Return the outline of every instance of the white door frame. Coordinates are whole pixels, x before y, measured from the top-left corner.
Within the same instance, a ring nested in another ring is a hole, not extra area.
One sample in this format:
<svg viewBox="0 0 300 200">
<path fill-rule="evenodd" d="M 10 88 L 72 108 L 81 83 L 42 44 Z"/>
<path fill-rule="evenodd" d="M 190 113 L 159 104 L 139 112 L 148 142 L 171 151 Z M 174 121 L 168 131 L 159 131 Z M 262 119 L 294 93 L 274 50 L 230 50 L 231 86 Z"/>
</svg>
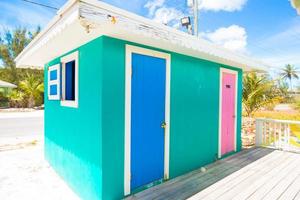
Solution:
<svg viewBox="0 0 300 200">
<path fill-rule="evenodd" d="M 221 150 L 222 144 L 222 102 L 223 98 L 222 93 L 222 84 L 223 74 L 224 72 L 232 74 L 236 75 L 235 76 L 235 111 L 234 130 L 234 151 L 237 151 L 237 105 L 238 85 L 238 71 L 232 70 L 225 68 L 220 68 L 220 84 L 219 89 L 220 87 L 219 94 L 219 139 L 218 144 L 219 142 L 218 149 L 218 158 L 221 158 L 222 156 Z"/>
<path fill-rule="evenodd" d="M 170 131 L 170 69 L 170 62 L 171 58 L 170 54 L 139 47 L 130 45 L 126 45 L 126 53 L 125 76 L 125 142 L 124 173 L 124 195 L 127 195 L 131 193 L 131 171 L 130 173 L 131 165 L 131 121 L 131 84 L 132 62 L 132 53 L 136 53 L 165 59 L 166 61 L 166 82 L 165 93 L 166 91 L 165 98 L 165 121 L 166 125 L 165 129 L 164 148 L 164 179 L 169 179 L 169 153 Z"/>
</svg>

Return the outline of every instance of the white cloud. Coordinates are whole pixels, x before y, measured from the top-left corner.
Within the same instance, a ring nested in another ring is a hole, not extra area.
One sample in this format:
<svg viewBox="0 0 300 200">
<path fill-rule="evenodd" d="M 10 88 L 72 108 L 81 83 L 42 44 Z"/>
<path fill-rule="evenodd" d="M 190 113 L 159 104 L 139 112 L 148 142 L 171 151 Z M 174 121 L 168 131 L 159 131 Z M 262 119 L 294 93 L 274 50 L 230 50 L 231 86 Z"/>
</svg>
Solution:
<svg viewBox="0 0 300 200">
<path fill-rule="evenodd" d="M 165 2 L 165 0 L 151 0 L 153 1 L 149 1 L 143 6 L 149 10 L 148 14 L 149 16 L 153 16 L 155 12 L 156 9 L 160 7 L 162 7 Z"/>
<path fill-rule="evenodd" d="M 247 40 L 247 34 L 245 28 L 241 27 L 237 25 L 232 25 L 228 27 L 222 27 L 218 29 L 213 32 L 209 32 L 201 33 L 200 35 L 201 37 L 210 41 L 218 45 L 220 45 L 228 49 L 233 51 L 246 52 Z"/>
<path fill-rule="evenodd" d="M 182 18 L 184 14 L 181 11 L 171 7 L 161 7 L 156 10 L 154 15 L 153 20 L 157 22 L 171 25 L 176 26 L 178 25 L 178 21 Z"/>
<path fill-rule="evenodd" d="M 246 4 L 247 0 L 198 0 L 199 4 L 198 5 L 200 10 L 222 11 L 226 11 L 230 12 L 237 11 L 241 10 L 245 4 Z"/>
<path fill-rule="evenodd" d="M 165 0 L 150 0 L 143 6 L 148 9 L 148 16 L 152 18 L 155 21 L 159 23 L 161 23 L 169 25 L 175 28 L 179 28 L 180 26 L 180 17 L 181 19 L 184 15 L 183 12 L 173 7 L 167 7 L 165 4 Z"/>
</svg>

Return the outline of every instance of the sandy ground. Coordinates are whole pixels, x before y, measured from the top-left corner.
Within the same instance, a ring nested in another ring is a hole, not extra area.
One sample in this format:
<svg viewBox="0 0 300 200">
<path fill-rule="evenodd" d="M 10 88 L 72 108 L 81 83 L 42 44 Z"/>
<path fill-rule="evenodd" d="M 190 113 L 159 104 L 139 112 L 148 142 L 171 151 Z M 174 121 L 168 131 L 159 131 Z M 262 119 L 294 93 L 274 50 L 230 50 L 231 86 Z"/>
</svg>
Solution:
<svg viewBox="0 0 300 200">
<path fill-rule="evenodd" d="M 0 200 L 80 200 L 77 196 L 55 172 L 44 159 L 43 142 L 43 124 L 39 123 L 43 120 L 43 111 L 25 112 L 1 112 L 0 113 Z"/>
<path fill-rule="evenodd" d="M 73 192 L 54 171 L 44 159 L 42 144 L 38 142 L 37 144 L 32 144 L 20 149 L 3 151 L 0 151 L 0 199 L 3 200 L 75 200 L 79 199 Z"/>
</svg>

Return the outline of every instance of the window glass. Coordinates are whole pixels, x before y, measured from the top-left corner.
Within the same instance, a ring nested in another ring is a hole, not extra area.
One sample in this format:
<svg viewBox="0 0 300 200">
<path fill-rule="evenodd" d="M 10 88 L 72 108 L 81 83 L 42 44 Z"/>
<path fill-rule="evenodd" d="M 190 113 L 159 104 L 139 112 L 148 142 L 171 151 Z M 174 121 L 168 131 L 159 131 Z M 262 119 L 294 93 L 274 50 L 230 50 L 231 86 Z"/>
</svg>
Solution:
<svg viewBox="0 0 300 200">
<path fill-rule="evenodd" d="M 50 81 L 53 80 L 57 80 L 57 70 L 52 70 L 50 73 Z"/>
<path fill-rule="evenodd" d="M 74 101 L 75 99 L 75 61 L 72 61 L 65 64 L 65 100 Z"/>
<path fill-rule="evenodd" d="M 57 85 L 50 85 L 50 95 L 57 95 Z"/>
</svg>

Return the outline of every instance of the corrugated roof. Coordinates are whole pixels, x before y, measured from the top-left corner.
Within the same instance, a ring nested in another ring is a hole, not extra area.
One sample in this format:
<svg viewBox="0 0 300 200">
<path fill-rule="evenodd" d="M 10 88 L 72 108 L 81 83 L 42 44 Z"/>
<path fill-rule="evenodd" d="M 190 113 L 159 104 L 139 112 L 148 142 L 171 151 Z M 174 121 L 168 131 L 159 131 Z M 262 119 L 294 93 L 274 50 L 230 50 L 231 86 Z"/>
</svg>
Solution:
<svg viewBox="0 0 300 200">
<path fill-rule="evenodd" d="M 207 41 L 188 34 L 184 32 L 180 31 L 129 12 L 112 6 L 102 2 L 94 0 L 83 0 L 79 1 L 73 0 L 68 2 L 63 8 L 59 10 L 58 15 L 50 23 L 21 53 L 16 59 L 17 66 L 42 66 L 47 62 L 54 58 L 59 56 L 73 49 L 102 35 L 105 35 L 133 42 L 150 46 L 175 52 L 216 62 L 222 64 L 229 65 L 245 69 L 259 69 L 266 70 L 269 66 L 252 58 L 232 52 L 222 47 L 213 44 Z"/>
</svg>

